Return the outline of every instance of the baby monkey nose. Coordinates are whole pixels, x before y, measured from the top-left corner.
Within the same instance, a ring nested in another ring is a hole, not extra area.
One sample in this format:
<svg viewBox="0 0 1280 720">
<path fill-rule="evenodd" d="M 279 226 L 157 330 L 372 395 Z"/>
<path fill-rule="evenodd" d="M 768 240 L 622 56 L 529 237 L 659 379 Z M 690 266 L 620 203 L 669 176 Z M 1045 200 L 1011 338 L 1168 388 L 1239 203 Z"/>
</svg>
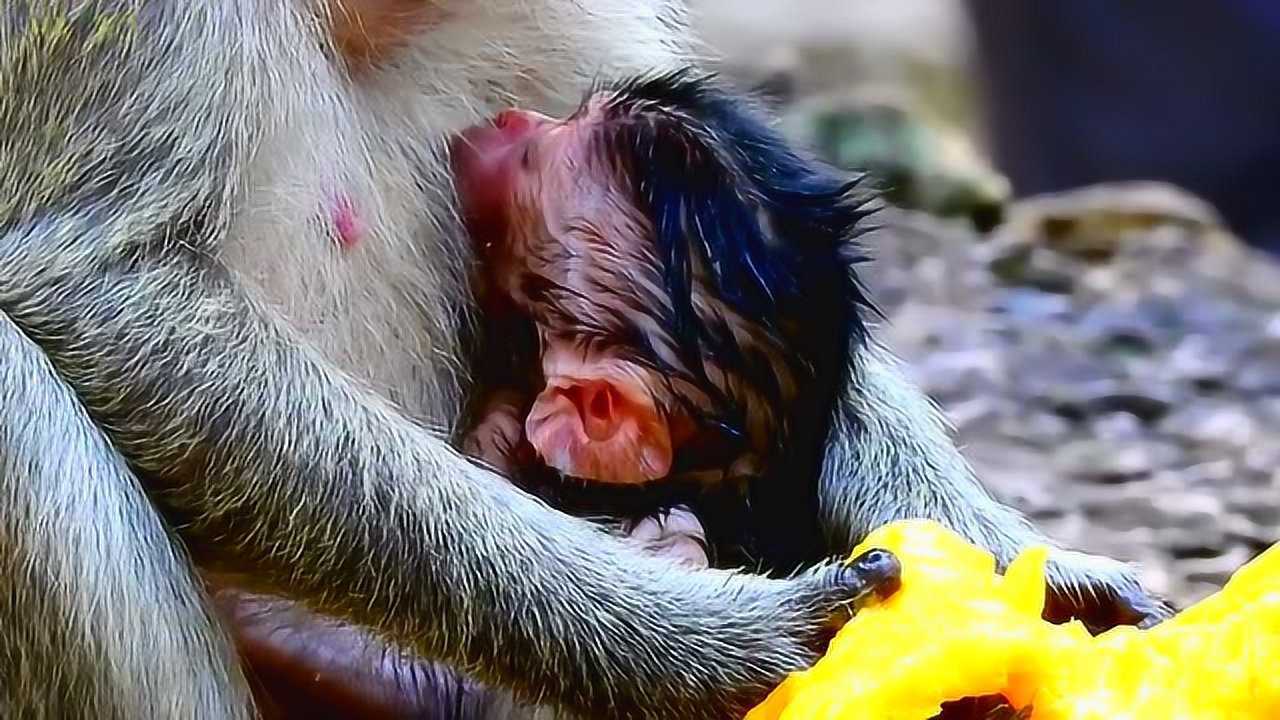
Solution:
<svg viewBox="0 0 1280 720">
<path fill-rule="evenodd" d="M 494 118 L 493 122 L 494 126 L 510 134 L 520 134 L 534 130 L 551 121 L 548 117 L 531 111 L 510 109 L 498 113 Z"/>
</svg>

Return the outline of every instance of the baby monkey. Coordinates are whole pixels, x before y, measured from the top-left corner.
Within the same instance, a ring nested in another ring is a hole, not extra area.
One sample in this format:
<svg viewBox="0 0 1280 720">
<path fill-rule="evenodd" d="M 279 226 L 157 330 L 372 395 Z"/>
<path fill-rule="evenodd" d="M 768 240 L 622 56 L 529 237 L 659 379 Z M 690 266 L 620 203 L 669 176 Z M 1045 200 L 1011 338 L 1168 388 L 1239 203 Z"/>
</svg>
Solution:
<svg viewBox="0 0 1280 720">
<path fill-rule="evenodd" d="M 815 487 L 835 403 L 849 360 L 850 344 L 865 340 L 862 312 L 869 306 L 855 276 L 855 226 L 869 213 L 853 182 L 796 153 L 742 101 L 703 76 L 684 71 L 623 81 L 592 92 L 573 115 L 560 121 L 523 110 L 505 110 L 487 126 L 471 128 L 454 141 L 453 164 L 464 217 L 477 249 L 483 327 L 478 375 L 481 390 L 463 449 L 569 512 L 636 519 L 662 512 L 631 531 L 650 540 L 663 526 L 678 543 L 674 555 L 700 563 L 758 562 L 781 573 L 822 556 Z M 683 537 L 705 542 L 703 556 L 678 541 Z"/>
</svg>

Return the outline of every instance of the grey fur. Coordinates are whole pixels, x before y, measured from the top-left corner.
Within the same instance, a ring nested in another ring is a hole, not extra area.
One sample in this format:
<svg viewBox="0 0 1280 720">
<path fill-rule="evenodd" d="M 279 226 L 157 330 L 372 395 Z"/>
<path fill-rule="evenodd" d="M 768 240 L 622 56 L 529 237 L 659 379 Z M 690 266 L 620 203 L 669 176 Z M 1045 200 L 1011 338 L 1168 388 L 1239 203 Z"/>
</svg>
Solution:
<svg viewBox="0 0 1280 720">
<path fill-rule="evenodd" d="M 205 567 L 241 575 L 252 588 L 296 599 L 536 701 L 568 706 L 592 717 L 713 718 L 737 716 L 783 675 L 813 659 L 816 632 L 836 606 L 868 589 L 858 578 L 826 566 L 787 581 L 671 567 L 536 502 L 459 457 L 446 443 L 467 385 L 457 337 L 469 307 L 464 280 L 467 244 L 458 237 L 437 142 L 447 132 L 511 102 L 554 111 L 571 103 L 594 76 L 687 61 L 676 0 L 444 0 L 452 14 L 380 75 L 355 83 L 330 62 L 316 9 L 302 0 L 13 0 L 0 7 L 0 364 L 0 487 L 5 510 L 0 516 L 0 709 L 6 717 L 243 717 L 250 713 L 244 683 L 168 526 Z M 937 515 L 997 549 L 1002 557 L 1036 536 L 1016 516 L 985 498 L 923 399 L 874 355 L 864 356 L 849 408 L 862 424 L 845 427 L 824 477 L 825 517 L 838 555 L 876 522 L 911 511 Z M 366 232 L 359 248 L 344 256 L 333 244 L 321 212 L 335 186 L 361 199 Z M 1063 554 L 1062 578 L 1119 583 L 1131 577 L 1108 565 Z"/>
<path fill-rule="evenodd" d="M 5 317 L 0 316 L 0 415 L 0 488 L 4 514 L 0 533 L 0 717 L 16 718 L 90 717 L 117 720 L 143 718 L 250 717 L 252 707 L 244 680 L 233 663 L 229 645 L 205 608 L 187 558 L 166 531 L 143 490 L 39 350 Z"/>
</svg>

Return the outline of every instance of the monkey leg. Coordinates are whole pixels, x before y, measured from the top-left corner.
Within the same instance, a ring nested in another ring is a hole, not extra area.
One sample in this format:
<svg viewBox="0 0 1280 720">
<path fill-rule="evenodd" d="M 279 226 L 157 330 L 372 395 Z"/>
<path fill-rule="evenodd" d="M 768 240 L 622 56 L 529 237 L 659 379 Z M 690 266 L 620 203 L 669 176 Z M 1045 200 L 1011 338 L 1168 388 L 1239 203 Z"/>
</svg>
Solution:
<svg viewBox="0 0 1280 720">
<path fill-rule="evenodd" d="M 211 617 L 182 550 L 169 534 L 136 479 L 38 349 L 9 319 L 0 315 L 0 453 L 0 716 L 18 718 L 248 718 L 254 715 L 248 689 L 221 630 Z"/>
<path fill-rule="evenodd" d="M 228 622 L 266 720 L 315 720 L 357 718 L 368 720 L 419 717 L 446 720 L 517 720 L 538 717 L 538 709 L 519 705 L 509 693 L 480 683 L 442 664 L 420 659 L 357 627 L 311 613 L 296 603 L 220 586 L 220 578 L 213 578 L 213 600 L 224 620 Z"/>
</svg>

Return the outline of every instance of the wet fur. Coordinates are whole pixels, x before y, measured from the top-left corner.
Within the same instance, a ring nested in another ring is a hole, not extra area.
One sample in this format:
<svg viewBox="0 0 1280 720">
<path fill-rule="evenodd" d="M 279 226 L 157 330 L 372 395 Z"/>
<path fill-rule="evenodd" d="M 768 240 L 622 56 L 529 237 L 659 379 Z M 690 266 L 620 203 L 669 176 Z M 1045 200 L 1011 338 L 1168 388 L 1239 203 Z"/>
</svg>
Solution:
<svg viewBox="0 0 1280 720">
<path fill-rule="evenodd" d="M 850 343 L 866 338 L 863 313 L 870 308 L 853 266 L 862 259 L 856 240 L 872 203 L 855 181 L 793 150 L 750 102 L 708 77 L 689 68 L 603 84 L 588 95 L 576 117 L 593 101 L 602 105 L 602 118 L 587 131 L 591 148 L 587 171 L 619 179 L 632 203 L 614 212 L 635 214 L 636 239 L 571 237 L 534 247 L 522 285 L 537 320 L 581 346 L 584 353 L 604 351 L 656 372 L 680 407 L 709 431 L 678 457 L 670 477 L 641 487 L 598 485 L 531 468 L 521 477 L 559 507 L 596 515 L 643 514 L 678 503 L 690 503 L 708 526 L 720 558 L 783 574 L 823 557 L 827 548 L 815 525 L 801 520 L 816 517 L 817 478 L 839 387 L 848 381 Z M 536 369 L 536 336 L 529 324 L 496 311 L 488 334 L 496 344 L 479 350 L 490 382 L 511 384 Z M 580 250 L 562 250 L 563 243 L 586 243 L 599 260 L 577 269 Z M 749 454 L 763 470 L 731 477 L 733 463 Z M 561 281 L 567 277 L 589 278 L 586 291 L 573 290 Z"/>
</svg>

